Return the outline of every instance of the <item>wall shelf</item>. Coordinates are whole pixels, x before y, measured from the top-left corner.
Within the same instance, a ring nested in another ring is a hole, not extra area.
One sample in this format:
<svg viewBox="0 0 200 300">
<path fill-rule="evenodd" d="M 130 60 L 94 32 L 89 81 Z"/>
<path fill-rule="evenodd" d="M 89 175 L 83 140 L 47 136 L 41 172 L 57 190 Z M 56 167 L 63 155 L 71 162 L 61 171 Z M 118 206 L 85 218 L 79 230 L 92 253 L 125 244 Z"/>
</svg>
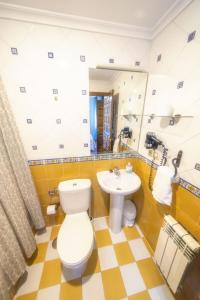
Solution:
<svg viewBox="0 0 200 300">
<path fill-rule="evenodd" d="M 184 115 L 176 114 L 172 116 L 157 115 L 153 114 L 143 114 L 145 115 L 139 114 L 124 114 L 120 116 L 123 117 L 127 119 L 131 119 L 129 118 L 132 117 L 136 119 L 137 121 L 138 119 L 137 117 L 141 116 L 140 117 L 144 116 L 145 117 L 149 117 L 148 122 L 149 123 L 151 123 L 152 120 L 156 118 L 164 118 L 169 119 L 169 125 L 172 126 L 177 123 L 178 123 L 179 120 L 183 118 L 194 118 L 194 116 L 188 115 Z"/>
</svg>

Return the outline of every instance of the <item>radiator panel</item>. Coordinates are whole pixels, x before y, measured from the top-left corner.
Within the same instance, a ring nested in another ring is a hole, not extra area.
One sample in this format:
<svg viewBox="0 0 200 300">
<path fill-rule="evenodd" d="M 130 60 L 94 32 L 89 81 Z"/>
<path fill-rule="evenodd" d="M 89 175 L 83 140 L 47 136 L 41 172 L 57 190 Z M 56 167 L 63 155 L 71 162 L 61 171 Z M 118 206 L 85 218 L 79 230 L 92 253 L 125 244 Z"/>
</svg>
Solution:
<svg viewBox="0 0 200 300">
<path fill-rule="evenodd" d="M 160 266 L 161 271 L 165 277 L 166 278 L 167 278 L 172 264 L 178 247 L 177 246 L 173 241 L 171 238 L 169 238 L 164 252 Z"/>
<path fill-rule="evenodd" d="M 174 260 L 169 274 L 167 280 L 168 283 L 174 293 L 176 292 L 183 275 L 189 262 L 188 260 L 179 249 L 178 249 L 174 258 Z"/>
<path fill-rule="evenodd" d="M 163 230 L 161 230 L 159 236 L 158 240 L 157 245 L 154 256 L 155 261 L 159 266 L 161 263 L 162 259 L 166 245 L 169 237 L 167 233 Z"/>
<path fill-rule="evenodd" d="M 172 217 L 168 215 L 164 219 L 163 225 L 160 230 L 154 257 L 156 263 L 159 267 L 162 273 L 166 279 L 172 291 L 176 293 L 181 281 L 185 271 L 187 267 L 197 253 L 199 252 L 200 246 L 198 242 Z"/>
</svg>

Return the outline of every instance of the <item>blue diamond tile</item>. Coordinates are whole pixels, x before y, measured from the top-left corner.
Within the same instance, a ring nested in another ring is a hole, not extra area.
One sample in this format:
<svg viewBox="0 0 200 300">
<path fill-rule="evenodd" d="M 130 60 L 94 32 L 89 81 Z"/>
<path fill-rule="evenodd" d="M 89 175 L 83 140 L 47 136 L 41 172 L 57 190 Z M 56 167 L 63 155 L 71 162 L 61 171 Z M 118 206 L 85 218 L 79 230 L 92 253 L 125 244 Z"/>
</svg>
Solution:
<svg viewBox="0 0 200 300">
<path fill-rule="evenodd" d="M 157 62 L 160 62 L 162 58 L 162 55 L 160 53 L 157 57 Z"/>
<path fill-rule="evenodd" d="M 188 43 L 192 41 L 193 40 L 194 40 L 196 33 L 196 31 L 191 32 L 188 36 L 188 40 L 187 41 Z"/>
<path fill-rule="evenodd" d="M 52 92 L 53 90 L 53 94 L 58 94 L 58 89 L 53 89 Z"/>
<path fill-rule="evenodd" d="M 61 119 L 56 119 L 56 123 L 59 124 L 61 124 Z"/>
<path fill-rule="evenodd" d="M 156 89 L 152 90 L 152 95 L 156 95 L 156 90 L 154 90 Z"/>
<path fill-rule="evenodd" d="M 83 119 L 83 123 L 87 123 L 89 121 L 87 119 Z"/>
<path fill-rule="evenodd" d="M 87 91 L 86 93 L 86 90 L 82 90 L 82 95 L 86 95 Z"/>
<path fill-rule="evenodd" d="M 17 48 L 11 48 L 11 53 L 14 55 L 18 55 L 18 51 Z"/>
<path fill-rule="evenodd" d="M 140 66 L 141 62 L 140 61 L 136 61 L 135 64 L 135 66 Z"/>
<path fill-rule="evenodd" d="M 88 143 L 84 143 L 84 147 L 88 147 Z"/>
<path fill-rule="evenodd" d="M 32 150 L 37 150 L 37 145 L 33 145 L 32 148 Z"/>
<path fill-rule="evenodd" d="M 27 119 L 26 122 L 27 120 L 27 124 L 32 124 L 32 119 Z"/>
<path fill-rule="evenodd" d="M 59 147 L 60 149 L 64 149 L 64 145 L 62 144 L 60 144 Z"/>
<path fill-rule="evenodd" d="M 26 88 L 25 87 L 21 87 L 19 88 L 21 93 L 26 93 Z"/>
<path fill-rule="evenodd" d="M 52 58 L 50 59 L 54 58 L 54 53 L 52 52 L 48 52 L 48 58 Z"/>
<path fill-rule="evenodd" d="M 179 83 L 178 81 L 177 88 L 178 89 L 179 89 L 183 88 L 184 82 L 185 81 L 180 81 Z"/>
<path fill-rule="evenodd" d="M 112 64 L 114 63 L 114 59 L 113 58 L 109 58 L 109 63 L 113 63 Z"/>
<path fill-rule="evenodd" d="M 85 62 L 86 61 L 86 57 L 83 55 L 80 56 L 80 61 L 83 62 Z"/>
</svg>

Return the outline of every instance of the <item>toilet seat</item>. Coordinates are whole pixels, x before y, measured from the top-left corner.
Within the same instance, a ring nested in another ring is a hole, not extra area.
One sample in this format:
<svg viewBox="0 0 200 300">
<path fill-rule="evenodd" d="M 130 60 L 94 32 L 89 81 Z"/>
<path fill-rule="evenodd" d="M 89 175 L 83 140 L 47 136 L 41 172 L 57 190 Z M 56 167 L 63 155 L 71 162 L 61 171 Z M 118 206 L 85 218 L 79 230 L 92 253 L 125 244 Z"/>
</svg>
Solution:
<svg viewBox="0 0 200 300">
<path fill-rule="evenodd" d="M 93 249 L 93 242 L 94 240 L 93 229 L 89 218 L 87 212 L 83 212 L 81 213 L 72 214 L 66 216 L 62 225 L 59 231 L 57 241 L 57 250 L 61 260 L 63 264 L 69 267 L 75 267 L 85 261 L 90 255 Z"/>
</svg>

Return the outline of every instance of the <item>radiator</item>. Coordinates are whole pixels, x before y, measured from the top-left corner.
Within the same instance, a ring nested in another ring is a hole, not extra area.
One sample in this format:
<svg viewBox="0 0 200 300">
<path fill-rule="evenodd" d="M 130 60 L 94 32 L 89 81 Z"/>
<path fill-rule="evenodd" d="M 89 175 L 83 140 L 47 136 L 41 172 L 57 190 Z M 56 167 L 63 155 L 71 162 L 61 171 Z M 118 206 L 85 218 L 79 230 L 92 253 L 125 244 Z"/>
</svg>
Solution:
<svg viewBox="0 0 200 300">
<path fill-rule="evenodd" d="M 174 294 L 175 294 L 179 286 L 187 267 L 190 263 L 194 257 L 199 251 L 200 247 L 199 243 L 172 217 L 172 216 L 168 215 L 164 217 L 164 221 L 162 226 L 160 232 L 154 256 L 154 259 L 160 270 L 166 279 L 170 287 Z"/>
</svg>

